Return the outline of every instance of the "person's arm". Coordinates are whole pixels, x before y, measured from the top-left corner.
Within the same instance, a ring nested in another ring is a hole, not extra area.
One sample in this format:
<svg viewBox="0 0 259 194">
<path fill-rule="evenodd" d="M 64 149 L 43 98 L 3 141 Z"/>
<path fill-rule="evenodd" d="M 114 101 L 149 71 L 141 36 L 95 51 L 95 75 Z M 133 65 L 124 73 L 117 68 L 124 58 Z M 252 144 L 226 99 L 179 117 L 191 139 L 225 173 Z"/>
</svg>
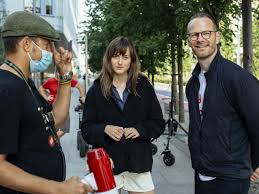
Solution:
<svg viewBox="0 0 259 194">
<path fill-rule="evenodd" d="M 42 85 L 38 88 L 38 90 L 39 92 L 43 98 L 47 101 L 48 101 L 48 96 L 46 94 L 45 90 Z"/>
<path fill-rule="evenodd" d="M 256 182 L 254 181 L 259 180 L 259 167 L 256 169 L 255 170 L 252 174 L 250 178 L 250 180 Z"/>
<path fill-rule="evenodd" d="M 70 103 L 71 91 L 71 82 L 63 83 L 62 85 L 59 81 L 59 84 L 56 98 L 54 103 L 53 104 L 53 108 L 52 112 L 54 117 L 55 123 L 55 127 L 58 128 L 62 128 L 67 117 L 69 112 Z M 60 75 L 63 75 L 68 72 L 72 71 L 72 67 L 71 62 L 72 56 L 71 52 L 66 51 L 64 48 L 60 47 L 58 52 L 55 48 L 54 44 L 53 42 L 52 47 L 52 48 L 55 64 Z"/>
<path fill-rule="evenodd" d="M 49 101 L 53 100 L 54 96 L 53 98 L 53 95 L 48 95 L 47 96 L 46 91 L 42 85 L 38 88 L 38 90 L 39 92 L 44 99 L 49 102 Z"/>
<path fill-rule="evenodd" d="M 150 102 L 150 104 L 149 109 L 150 107 L 148 119 L 145 120 L 135 124 L 133 127 L 134 128 L 139 132 L 140 138 L 146 139 L 157 138 L 164 132 L 165 128 L 165 120 L 164 122 L 162 111 L 158 100 L 153 87 L 146 79 L 144 83 L 143 83 L 146 90 L 148 94 L 148 96 L 147 96 Z"/>
<path fill-rule="evenodd" d="M 251 157 L 253 170 L 258 172 L 259 162 L 259 122 L 258 118 L 259 112 L 259 102 L 258 98 L 259 94 L 259 84 L 258 80 L 247 72 L 242 73 L 235 77 L 235 82 L 233 83 L 234 93 L 235 98 L 237 106 L 237 109 L 240 113 L 241 117 L 245 124 L 251 146 Z"/>
<path fill-rule="evenodd" d="M 62 128 L 64 125 L 64 123 L 69 113 L 70 102 L 71 94 L 71 88 L 70 83 L 66 84 L 59 84 L 58 89 L 57 95 L 55 100 L 53 104 L 53 110 L 52 110 L 55 121 L 55 127 L 58 128 Z"/>
<path fill-rule="evenodd" d="M 80 100 L 83 104 L 85 101 L 85 95 L 83 87 L 81 86 L 82 85 L 77 82 L 77 85 L 76 83 L 75 88 L 77 88 L 79 92 L 80 96 Z"/>
<path fill-rule="evenodd" d="M 4 187 L 10 188 L 10 189 L 22 192 L 38 194 L 60 194 L 58 193 L 67 194 L 78 194 L 78 193 L 82 194 L 88 192 L 92 192 L 92 189 L 87 185 L 81 182 L 80 178 L 73 177 L 63 182 L 58 182 L 50 180 L 45 179 L 28 173 L 24 171 L 16 166 L 6 161 L 6 155 L 0 154 L 0 185 Z"/>
</svg>

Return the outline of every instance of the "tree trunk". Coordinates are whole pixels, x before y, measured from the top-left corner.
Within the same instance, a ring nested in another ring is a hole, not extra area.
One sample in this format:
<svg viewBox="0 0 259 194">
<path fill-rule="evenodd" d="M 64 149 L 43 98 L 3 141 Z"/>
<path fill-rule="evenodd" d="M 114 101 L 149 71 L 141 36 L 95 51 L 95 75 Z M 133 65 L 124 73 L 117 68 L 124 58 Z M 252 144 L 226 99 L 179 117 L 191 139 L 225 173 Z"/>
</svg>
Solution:
<svg viewBox="0 0 259 194">
<path fill-rule="evenodd" d="M 179 113 L 178 99 L 177 96 L 177 86 L 176 71 L 175 54 L 175 48 L 176 46 L 175 41 L 173 38 L 171 41 L 171 54 L 170 52 L 171 56 L 172 71 L 172 75 L 171 92 L 171 102 L 173 103 L 171 103 L 173 114 L 171 115 L 175 115 Z"/>
<path fill-rule="evenodd" d="M 185 118 L 184 103 L 184 99 L 183 82 L 183 78 L 182 73 L 183 69 L 182 62 L 183 55 L 182 40 L 179 38 L 178 37 L 177 44 L 177 54 L 178 72 L 178 78 L 179 96 L 179 122 L 185 122 Z"/>
<path fill-rule="evenodd" d="M 155 75 L 154 66 L 154 52 L 150 52 L 150 56 L 151 70 L 151 80 L 153 87 L 154 85 L 154 73 Z"/>
<path fill-rule="evenodd" d="M 154 85 L 154 76 L 156 75 L 152 74 L 151 80 L 153 87 Z"/>
<path fill-rule="evenodd" d="M 243 30 L 243 67 L 251 73 L 253 72 L 252 67 L 253 69 L 253 52 L 252 33 L 252 12 L 251 1 L 253 0 L 242 0 L 242 12 Z"/>
</svg>

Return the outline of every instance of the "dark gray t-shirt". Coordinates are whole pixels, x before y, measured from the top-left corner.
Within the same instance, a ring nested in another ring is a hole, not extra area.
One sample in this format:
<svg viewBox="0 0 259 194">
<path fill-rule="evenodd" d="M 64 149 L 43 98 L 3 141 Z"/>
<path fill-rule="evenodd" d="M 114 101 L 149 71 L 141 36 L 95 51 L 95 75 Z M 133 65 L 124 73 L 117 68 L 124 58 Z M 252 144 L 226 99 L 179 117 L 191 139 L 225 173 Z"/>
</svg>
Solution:
<svg viewBox="0 0 259 194">
<path fill-rule="evenodd" d="M 47 130 L 40 113 L 37 111 L 37 107 L 34 99 L 28 87 L 24 81 L 15 75 L 7 71 L 0 70 L 0 154 L 7 154 L 7 161 L 19 167 L 29 173 L 52 180 L 61 181 L 64 179 L 64 169 L 62 153 L 60 146 L 54 145 L 49 143 L 49 139 L 51 134 L 49 130 Z M 37 100 L 44 109 L 45 113 L 51 111 L 52 107 L 42 98 L 31 80 L 29 80 L 30 85 Z M 0 186 L 0 194 L 17 194 L 17 192 L 4 188 Z"/>
</svg>

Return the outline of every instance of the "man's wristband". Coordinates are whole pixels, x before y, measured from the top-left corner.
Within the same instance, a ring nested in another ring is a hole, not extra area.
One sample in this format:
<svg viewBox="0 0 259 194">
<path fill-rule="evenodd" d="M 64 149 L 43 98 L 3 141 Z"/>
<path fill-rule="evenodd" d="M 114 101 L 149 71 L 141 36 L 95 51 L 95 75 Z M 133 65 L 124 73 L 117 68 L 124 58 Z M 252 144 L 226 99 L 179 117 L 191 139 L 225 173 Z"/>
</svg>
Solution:
<svg viewBox="0 0 259 194">
<path fill-rule="evenodd" d="M 67 84 L 71 84 L 71 80 L 63 82 L 60 81 L 59 84 L 62 85 Z"/>
<path fill-rule="evenodd" d="M 65 74 L 61 75 L 59 75 L 59 78 L 60 84 L 64 84 L 70 82 L 71 82 L 73 76 L 73 72 L 71 71 L 67 72 Z"/>
</svg>

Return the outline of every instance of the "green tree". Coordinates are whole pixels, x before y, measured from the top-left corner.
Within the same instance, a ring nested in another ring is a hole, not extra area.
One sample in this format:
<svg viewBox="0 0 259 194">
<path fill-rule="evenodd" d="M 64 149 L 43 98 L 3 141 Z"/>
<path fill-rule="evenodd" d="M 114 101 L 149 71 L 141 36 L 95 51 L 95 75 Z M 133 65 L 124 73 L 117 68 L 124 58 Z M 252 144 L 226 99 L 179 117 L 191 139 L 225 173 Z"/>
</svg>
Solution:
<svg viewBox="0 0 259 194">
<path fill-rule="evenodd" d="M 124 0 L 86 0 L 89 10 L 88 17 L 89 19 L 87 28 L 89 32 L 89 50 L 92 69 L 98 71 L 101 66 L 101 59 L 105 48 L 110 40 L 117 36 L 121 35 L 130 37 L 133 41 L 136 47 L 142 63 L 142 70 L 147 72 L 151 76 L 151 80 L 154 81 L 154 75 L 158 73 L 163 74 L 171 73 L 172 77 L 172 89 L 175 101 L 175 106 L 177 111 L 178 100 L 182 107 L 183 101 L 183 78 L 182 74 L 186 71 L 190 71 L 191 67 L 194 62 L 187 57 L 186 53 L 189 53 L 186 44 L 186 28 L 189 18 L 195 13 L 201 11 L 207 12 L 214 17 L 219 24 L 224 41 L 222 45 L 228 45 L 232 40 L 233 33 L 230 28 L 231 21 L 240 14 L 240 0 L 191 0 L 187 1 L 177 0 L 165 0 L 161 1 L 153 0 L 136 0 L 132 1 Z M 178 98 L 178 88 L 180 98 Z M 176 87 L 179 82 L 179 88 Z"/>
<path fill-rule="evenodd" d="M 242 10 L 243 32 L 243 64 L 244 68 L 248 70 L 251 74 L 253 72 L 252 68 L 253 64 L 253 53 L 252 34 L 252 0 L 242 0 L 242 7 L 241 5 Z"/>
<path fill-rule="evenodd" d="M 253 65 L 254 65 L 253 72 L 256 77 L 259 78 L 259 21 L 257 18 L 256 20 L 256 15 L 254 15 L 253 26 L 253 49 L 254 47 L 253 52 L 254 50 Z"/>
</svg>

